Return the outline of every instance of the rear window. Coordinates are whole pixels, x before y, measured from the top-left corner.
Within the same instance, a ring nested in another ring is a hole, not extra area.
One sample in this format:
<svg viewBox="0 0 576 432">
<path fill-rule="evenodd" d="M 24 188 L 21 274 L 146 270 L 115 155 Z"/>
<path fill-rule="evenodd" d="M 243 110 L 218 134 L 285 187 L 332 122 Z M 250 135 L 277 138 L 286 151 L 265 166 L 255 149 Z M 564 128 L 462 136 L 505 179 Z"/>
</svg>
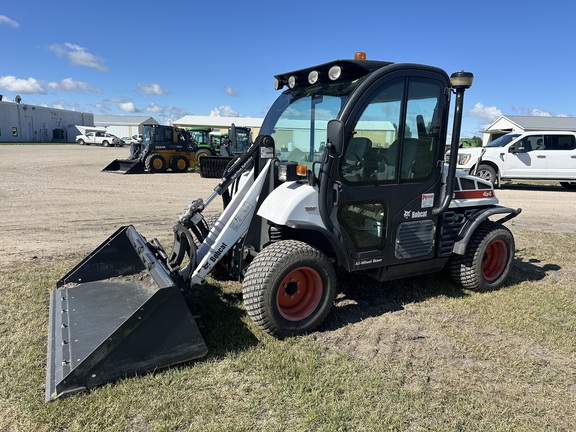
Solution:
<svg viewBox="0 0 576 432">
<path fill-rule="evenodd" d="M 576 140 L 574 135 L 550 135 L 548 137 L 551 150 L 572 150 L 576 149 Z"/>
</svg>

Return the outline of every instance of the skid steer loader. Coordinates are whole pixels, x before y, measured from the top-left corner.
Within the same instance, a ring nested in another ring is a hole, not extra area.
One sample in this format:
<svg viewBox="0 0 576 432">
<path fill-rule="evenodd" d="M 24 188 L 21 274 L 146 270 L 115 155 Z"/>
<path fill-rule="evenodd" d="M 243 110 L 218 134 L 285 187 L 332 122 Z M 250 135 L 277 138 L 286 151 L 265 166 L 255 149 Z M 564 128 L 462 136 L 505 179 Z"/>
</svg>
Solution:
<svg viewBox="0 0 576 432">
<path fill-rule="evenodd" d="M 126 159 L 116 159 L 101 170 L 105 172 L 123 174 L 160 173 L 170 170 L 177 173 L 188 172 L 189 168 L 198 164 L 196 155 L 199 147 L 191 138 L 190 132 L 170 126 L 152 125 L 145 125 L 143 129 L 143 138 L 141 144 L 130 144 L 130 157 Z"/>
<path fill-rule="evenodd" d="M 443 70 L 430 66 L 366 60 L 361 53 L 351 60 L 340 60 L 276 76 L 276 89 L 285 88 L 267 114 L 258 137 L 246 152 L 229 167 L 209 197 L 192 201 L 177 219 L 171 253 L 166 252 L 157 240 L 148 240 L 132 226 L 122 227 L 60 280 L 51 295 L 46 400 L 51 400 L 118 379 L 201 357 L 208 351 L 199 328 L 194 294 L 213 271 L 223 271 L 242 282 L 244 304 L 249 315 L 262 330 L 280 339 L 313 331 L 328 315 L 336 294 L 336 270 L 368 274 L 378 282 L 437 272 L 448 266 L 456 283 L 467 290 L 490 290 L 504 285 L 516 251 L 513 236 L 503 223 L 518 215 L 520 210 L 500 206 L 489 181 L 456 172 L 457 145 L 447 166 L 444 161 L 451 94 L 456 94 L 451 142 L 459 141 L 464 92 L 472 84 L 472 73 L 458 72 L 449 77 Z M 218 196 L 223 200 L 223 211 L 215 222 L 207 222 L 202 212 Z"/>
</svg>

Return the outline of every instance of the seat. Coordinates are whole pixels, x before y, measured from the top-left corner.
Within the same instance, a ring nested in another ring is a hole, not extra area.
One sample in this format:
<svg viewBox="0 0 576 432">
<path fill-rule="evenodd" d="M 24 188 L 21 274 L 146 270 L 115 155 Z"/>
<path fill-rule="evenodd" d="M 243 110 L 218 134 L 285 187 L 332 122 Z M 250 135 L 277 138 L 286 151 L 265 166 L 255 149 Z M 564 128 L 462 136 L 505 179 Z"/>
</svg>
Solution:
<svg viewBox="0 0 576 432">
<path fill-rule="evenodd" d="M 353 159 L 357 162 L 363 159 L 367 153 L 372 147 L 372 143 L 370 139 L 365 137 L 353 137 L 350 141 L 346 150 L 346 160 L 353 160 Z"/>
<path fill-rule="evenodd" d="M 543 150 L 544 148 L 543 141 L 542 139 L 538 139 L 537 142 L 536 146 L 536 150 Z"/>
<path fill-rule="evenodd" d="M 341 167 L 342 172 L 347 179 L 353 181 L 363 181 L 367 180 L 365 177 L 365 171 L 364 167 L 365 159 L 372 147 L 372 142 L 369 138 L 361 137 L 353 137 L 348 143 L 345 152 Z"/>
</svg>

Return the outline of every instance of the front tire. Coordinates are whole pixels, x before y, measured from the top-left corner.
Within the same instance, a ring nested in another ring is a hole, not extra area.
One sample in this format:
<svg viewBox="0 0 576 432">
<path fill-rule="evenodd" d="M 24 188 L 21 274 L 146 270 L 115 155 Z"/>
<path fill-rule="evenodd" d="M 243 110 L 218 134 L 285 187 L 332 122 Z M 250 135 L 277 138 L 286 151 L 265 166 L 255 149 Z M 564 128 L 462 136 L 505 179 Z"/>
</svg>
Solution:
<svg viewBox="0 0 576 432">
<path fill-rule="evenodd" d="M 292 240 L 284 240 L 272 244 L 261 251 L 248 268 L 243 284 L 243 298 L 248 313 L 257 326 L 271 335 L 281 338 L 308 333 L 321 324 L 330 311 L 336 294 L 336 275 L 332 264 L 323 252 L 303 242 Z"/>
<path fill-rule="evenodd" d="M 481 164 L 478 168 L 477 172 L 475 175 L 485 180 L 489 181 L 494 185 L 496 184 L 497 178 L 497 174 L 495 170 L 492 166 L 484 164 Z"/>
<path fill-rule="evenodd" d="M 152 154 L 147 156 L 145 160 L 145 167 L 149 172 L 154 173 L 158 173 L 165 172 L 167 168 L 167 163 L 165 159 L 162 155 L 158 154 Z"/>
<path fill-rule="evenodd" d="M 498 289 L 503 285 L 510 271 L 515 251 L 515 244 L 513 236 L 509 229 L 501 224 L 487 220 L 479 226 L 471 237 L 464 255 L 454 255 L 451 260 L 450 265 L 451 274 L 455 282 L 463 288 L 478 291 L 486 291 Z"/>
</svg>

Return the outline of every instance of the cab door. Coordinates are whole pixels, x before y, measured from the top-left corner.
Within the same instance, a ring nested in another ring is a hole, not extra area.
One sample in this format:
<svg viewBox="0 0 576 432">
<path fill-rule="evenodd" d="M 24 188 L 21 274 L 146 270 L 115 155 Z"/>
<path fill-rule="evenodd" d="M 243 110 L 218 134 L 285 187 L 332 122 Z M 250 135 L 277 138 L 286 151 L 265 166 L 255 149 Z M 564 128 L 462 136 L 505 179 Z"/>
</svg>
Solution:
<svg viewBox="0 0 576 432">
<path fill-rule="evenodd" d="M 547 161 L 546 178 L 555 179 L 574 179 L 576 176 L 576 137 L 572 134 L 561 135 L 556 133 L 555 135 L 545 135 Z"/>
<path fill-rule="evenodd" d="M 547 153 L 544 148 L 544 136 L 540 134 L 528 135 L 510 146 L 507 154 L 505 154 L 505 168 L 503 177 L 518 178 L 545 178 L 547 159 Z"/>
<path fill-rule="evenodd" d="M 441 141 L 446 137 L 445 127 L 448 109 L 447 78 L 437 73 L 415 70 L 407 76 L 405 71 L 394 73 L 374 85 L 359 98 L 344 123 L 344 145 L 342 153 L 329 164 L 328 192 L 325 199 L 329 222 L 333 231 L 337 232 L 352 256 L 352 270 L 391 265 L 433 257 L 437 222 L 437 216 L 432 216 L 432 209 L 439 196 L 439 188 L 443 158 Z"/>
</svg>

